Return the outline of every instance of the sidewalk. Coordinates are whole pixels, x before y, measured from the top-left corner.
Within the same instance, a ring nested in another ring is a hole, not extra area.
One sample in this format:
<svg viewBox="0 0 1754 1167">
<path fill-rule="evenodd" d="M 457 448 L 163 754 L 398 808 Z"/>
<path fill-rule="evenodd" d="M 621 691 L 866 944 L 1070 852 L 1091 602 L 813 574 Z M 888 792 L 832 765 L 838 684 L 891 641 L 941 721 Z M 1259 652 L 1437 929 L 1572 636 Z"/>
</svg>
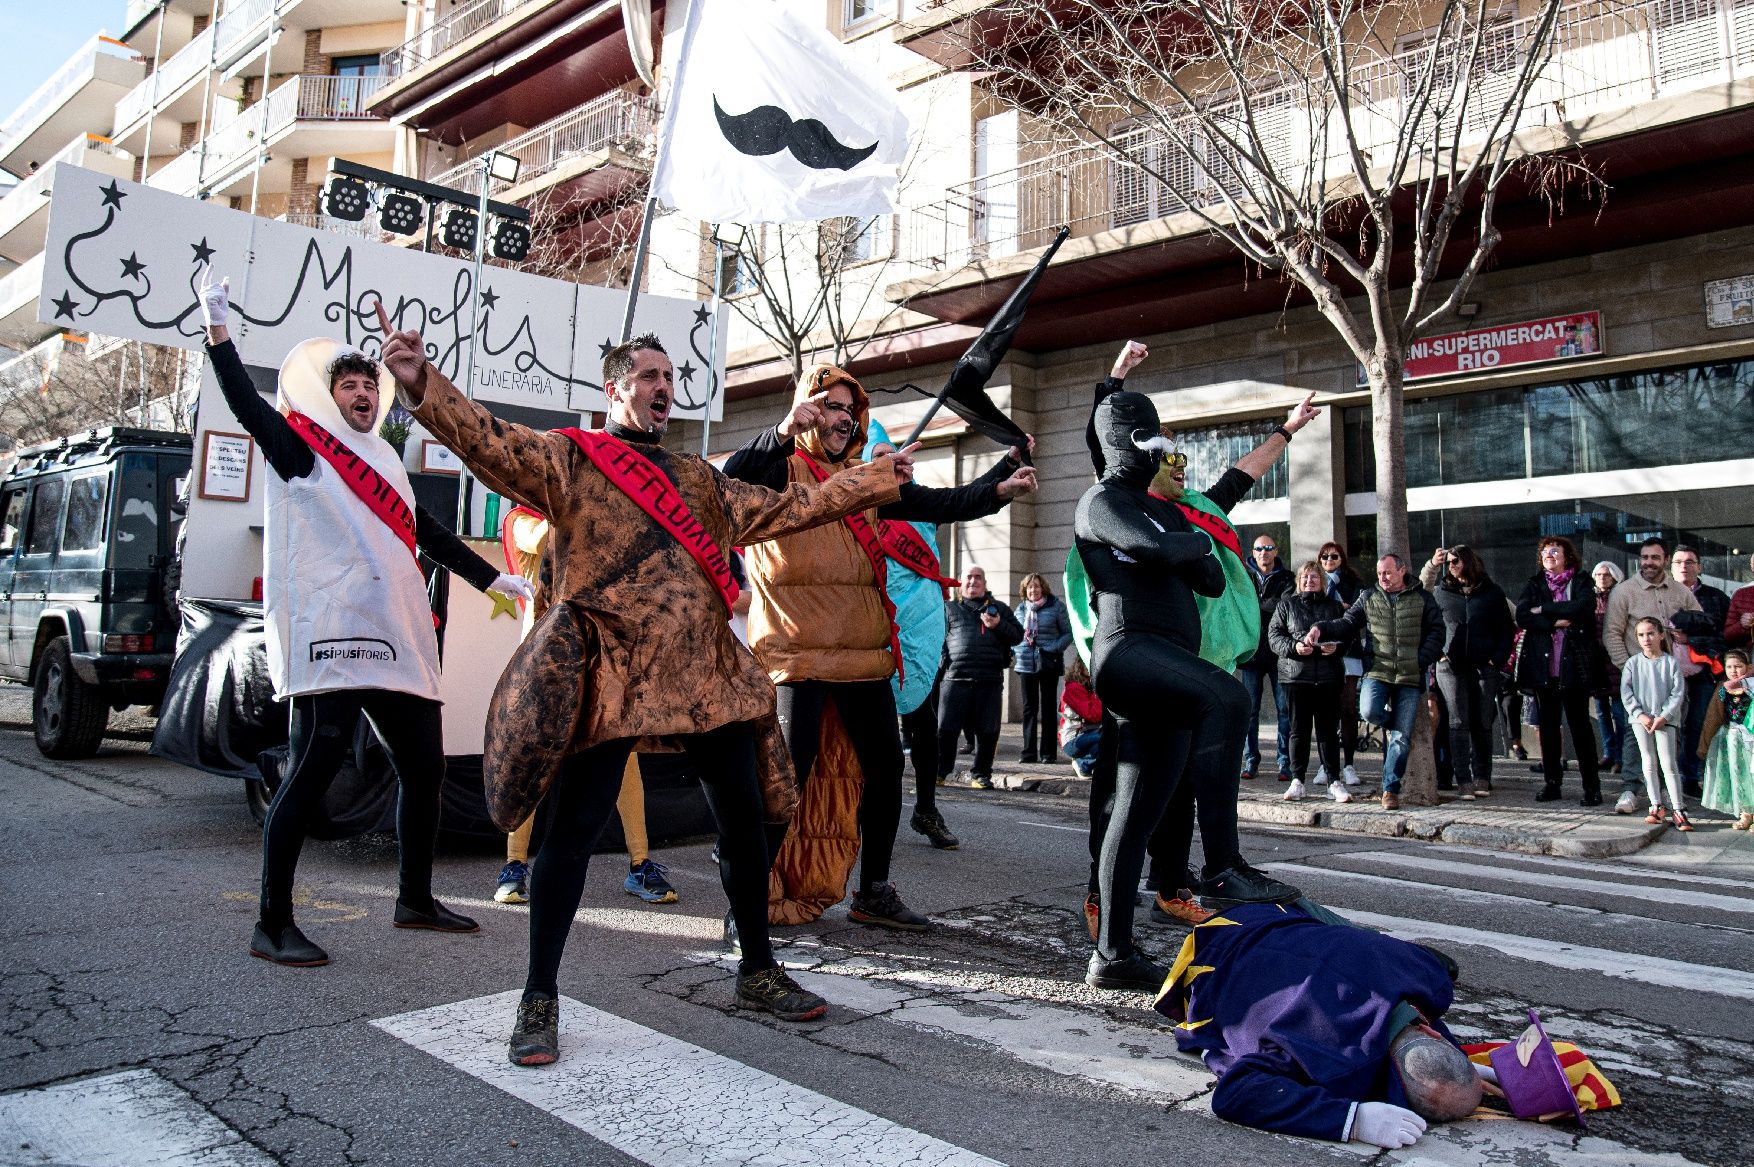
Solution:
<svg viewBox="0 0 1754 1167">
<path fill-rule="evenodd" d="M 1351 788 L 1353 803 L 1335 803 L 1309 781 L 1311 796 L 1299 802 L 1282 801 L 1286 786 L 1275 779 L 1270 724 L 1262 726 L 1262 750 L 1268 762 L 1258 780 L 1241 784 L 1238 818 L 1245 822 L 1337 830 L 1383 837 L 1399 837 L 1509 851 L 1579 858 L 1605 858 L 1633 854 L 1666 836 L 1700 850 L 1744 852 L 1754 860 L 1754 842 L 1747 833 L 1730 831 L 1731 818 L 1695 806 L 1688 809 L 1696 831 L 1684 836 L 1665 826 L 1645 824 L 1642 796 L 1638 815 L 1615 815 L 1611 808 L 1622 787 L 1622 775 L 1603 775 L 1604 805 L 1598 808 L 1580 808 L 1580 779 L 1574 762 L 1565 773 L 1564 798 L 1551 804 L 1533 801 L 1543 782 L 1530 763 L 1502 758 L 1494 759 L 1492 795 L 1473 802 L 1456 801 L 1452 792 L 1440 792 L 1441 806 L 1384 811 L 1379 802 L 1382 754 L 1360 750 L 1355 766 L 1364 784 Z M 1089 782 L 1076 776 L 1069 762 L 1042 765 L 1017 762 L 1023 745 L 1019 727 L 1007 724 L 1002 730 L 992 777 L 997 788 L 1088 800 Z M 949 785 L 966 786 L 969 757 L 961 754 Z"/>
</svg>

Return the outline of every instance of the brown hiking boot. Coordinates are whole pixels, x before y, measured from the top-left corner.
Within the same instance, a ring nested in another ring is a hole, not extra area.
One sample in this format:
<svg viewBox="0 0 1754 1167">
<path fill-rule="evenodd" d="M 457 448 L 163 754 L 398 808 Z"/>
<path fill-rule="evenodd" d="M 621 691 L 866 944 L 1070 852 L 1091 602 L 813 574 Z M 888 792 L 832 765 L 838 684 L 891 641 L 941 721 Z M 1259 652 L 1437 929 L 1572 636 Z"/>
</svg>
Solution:
<svg viewBox="0 0 1754 1167">
<path fill-rule="evenodd" d="M 1397 810 L 1401 808 L 1401 801 L 1398 793 L 1393 791 L 1384 791 L 1381 796 L 1381 805 L 1384 810 Z"/>
</svg>

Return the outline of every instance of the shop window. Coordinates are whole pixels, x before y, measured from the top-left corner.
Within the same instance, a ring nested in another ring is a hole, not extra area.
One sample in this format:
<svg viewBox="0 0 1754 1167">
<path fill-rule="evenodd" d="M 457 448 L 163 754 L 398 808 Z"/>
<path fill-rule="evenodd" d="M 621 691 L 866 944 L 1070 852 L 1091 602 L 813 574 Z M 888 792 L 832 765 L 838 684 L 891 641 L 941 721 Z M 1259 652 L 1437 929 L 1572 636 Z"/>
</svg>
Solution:
<svg viewBox="0 0 1754 1167">
<path fill-rule="evenodd" d="M 1265 440 L 1265 432 L 1254 426 L 1230 426 L 1176 433 L 1176 448 L 1188 455 L 1186 481 L 1192 489 L 1204 490 L 1217 483 L 1226 470 Z M 1287 459 L 1281 457 L 1245 497 L 1249 499 L 1273 499 L 1288 497 Z"/>
<path fill-rule="evenodd" d="M 81 552 L 96 549 L 102 543 L 105 524 L 105 504 L 107 500 L 108 474 L 86 475 L 71 482 L 61 545 L 62 552 Z"/>
<path fill-rule="evenodd" d="M 1650 468 L 1743 458 L 1754 446 L 1754 359 L 1551 383 L 1524 388 L 1407 401 L 1404 414 L 1408 487 L 1451 485 L 1528 477 Z M 1351 494 L 1376 490 L 1370 408 L 1355 406 L 1342 412 L 1345 490 Z"/>
</svg>

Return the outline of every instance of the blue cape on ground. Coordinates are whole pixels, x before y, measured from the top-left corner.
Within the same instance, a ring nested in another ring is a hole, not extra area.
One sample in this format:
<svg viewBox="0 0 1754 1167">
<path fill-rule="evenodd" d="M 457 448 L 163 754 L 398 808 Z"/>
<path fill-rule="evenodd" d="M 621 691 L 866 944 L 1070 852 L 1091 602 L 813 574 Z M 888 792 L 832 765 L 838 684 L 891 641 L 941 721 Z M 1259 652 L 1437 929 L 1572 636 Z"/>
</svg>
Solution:
<svg viewBox="0 0 1754 1167">
<path fill-rule="evenodd" d="M 1388 1055 L 1391 1039 L 1417 1014 L 1446 1039 L 1455 1042 L 1440 1020 L 1452 1003 L 1453 983 L 1436 955 L 1419 946 L 1349 924 L 1324 922 L 1295 905 L 1242 905 L 1215 916 L 1191 930 L 1155 1007 L 1178 1024 L 1174 1033 L 1183 1051 L 1198 1052 L 1218 1079 L 1212 1106 L 1220 1118 L 1262 1129 L 1339 1141 L 1348 1137 L 1355 1103 L 1372 1100 L 1408 1105 Z"/>
</svg>

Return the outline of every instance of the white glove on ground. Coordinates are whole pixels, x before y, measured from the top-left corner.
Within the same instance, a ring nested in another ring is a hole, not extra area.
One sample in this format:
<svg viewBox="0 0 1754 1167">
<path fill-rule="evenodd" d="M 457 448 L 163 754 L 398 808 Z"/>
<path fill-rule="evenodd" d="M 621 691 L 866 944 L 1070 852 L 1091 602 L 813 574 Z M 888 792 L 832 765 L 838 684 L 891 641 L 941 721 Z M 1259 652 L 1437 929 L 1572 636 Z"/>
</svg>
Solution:
<svg viewBox="0 0 1754 1167">
<path fill-rule="evenodd" d="M 228 327 L 229 305 L 229 278 L 213 280 L 212 269 L 209 264 L 202 272 L 202 281 L 199 293 L 204 324 L 208 327 Z"/>
<path fill-rule="evenodd" d="M 525 578 L 519 575 L 500 573 L 487 590 L 498 592 L 506 596 L 520 599 L 527 603 L 533 602 L 534 592 L 533 585 Z"/>
<path fill-rule="evenodd" d="M 1410 1110 L 1382 1102 L 1364 1102 L 1359 1104 L 1351 1134 L 1351 1141 L 1372 1144 L 1385 1149 L 1394 1149 L 1415 1144 L 1427 1128 L 1426 1120 Z"/>
</svg>

